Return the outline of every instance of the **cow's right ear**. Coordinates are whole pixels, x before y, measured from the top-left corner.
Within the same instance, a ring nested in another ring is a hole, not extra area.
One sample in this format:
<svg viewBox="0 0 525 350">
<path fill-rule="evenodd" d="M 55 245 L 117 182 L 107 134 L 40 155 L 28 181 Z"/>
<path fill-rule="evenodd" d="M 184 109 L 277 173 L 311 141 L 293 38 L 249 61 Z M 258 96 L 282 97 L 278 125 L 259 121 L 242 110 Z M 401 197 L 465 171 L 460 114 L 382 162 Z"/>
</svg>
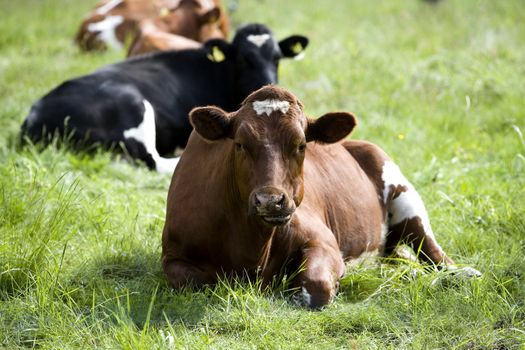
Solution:
<svg viewBox="0 0 525 350">
<path fill-rule="evenodd" d="M 219 7 L 213 7 L 213 8 L 200 15 L 199 21 L 203 24 L 212 24 L 216 22 L 220 19 L 221 13 L 221 11 Z"/>
<path fill-rule="evenodd" d="M 339 141 L 351 133 L 357 123 L 354 115 L 347 112 L 331 112 L 333 113 L 328 113 L 316 119 L 308 119 L 308 123 L 306 131 L 306 141 L 308 142 L 313 141 L 321 143 L 334 143 Z"/>
<path fill-rule="evenodd" d="M 307 37 L 300 35 L 293 35 L 280 41 L 279 42 L 279 46 L 284 57 L 293 58 L 298 59 L 303 56 L 305 50 L 307 46 L 309 41 Z"/>
<path fill-rule="evenodd" d="M 217 107 L 210 106 L 208 107 L 198 107 L 193 109 L 190 113 L 189 118 L 192 125 L 197 133 L 206 140 L 213 141 L 229 137 L 231 126 L 230 116 L 223 110 Z"/>
<path fill-rule="evenodd" d="M 231 56 L 231 44 L 221 39 L 211 39 L 204 43 L 203 48 L 206 52 L 206 56 L 211 62 L 219 63 L 227 59 Z"/>
</svg>

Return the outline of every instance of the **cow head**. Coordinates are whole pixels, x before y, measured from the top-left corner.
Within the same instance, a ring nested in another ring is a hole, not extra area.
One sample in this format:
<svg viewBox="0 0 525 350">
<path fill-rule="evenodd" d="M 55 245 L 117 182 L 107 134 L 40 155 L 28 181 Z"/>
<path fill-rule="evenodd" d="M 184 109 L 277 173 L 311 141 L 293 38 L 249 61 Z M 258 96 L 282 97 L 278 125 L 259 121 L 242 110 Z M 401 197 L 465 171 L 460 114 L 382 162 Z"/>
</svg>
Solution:
<svg viewBox="0 0 525 350">
<path fill-rule="evenodd" d="M 228 113 L 216 107 L 205 107 L 195 108 L 190 114 L 190 120 L 196 131 L 200 136 L 209 141 L 228 142 L 233 166 L 233 179 L 242 203 L 247 204 L 248 214 L 256 216 L 263 222 L 272 226 L 283 225 L 289 221 L 296 208 L 301 202 L 304 194 L 303 167 L 308 142 L 331 143 L 339 141 L 351 132 L 356 123 L 353 115 L 343 112 L 325 114 L 316 120 L 307 118 L 304 114 L 302 105 L 295 96 L 283 89 L 273 86 L 266 86 L 251 94 L 244 102 L 237 112 Z"/>
<path fill-rule="evenodd" d="M 205 6 L 202 1 L 194 0 L 181 0 L 178 5 L 170 9 L 169 13 L 162 13 L 156 19 L 158 28 L 168 33 L 180 35 L 193 40 L 201 42 L 213 38 L 223 38 L 224 34 L 220 30 L 219 25 L 219 21 L 222 15 L 220 8 L 212 3 Z"/>
<path fill-rule="evenodd" d="M 304 50 L 308 44 L 308 38 L 298 35 L 293 35 L 277 42 L 272 33 L 267 27 L 261 24 L 248 24 L 238 29 L 231 45 L 223 41 L 213 40 L 206 43 L 205 48 L 211 52 L 209 56 L 212 61 L 218 49 L 222 58 L 218 61 L 227 60 L 233 62 L 235 69 L 236 95 L 241 97 L 239 102 L 252 92 L 268 84 L 274 84 L 278 82 L 277 71 L 280 59 L 285 58 L 298 58 L 303 54 Z"/>
</svg>

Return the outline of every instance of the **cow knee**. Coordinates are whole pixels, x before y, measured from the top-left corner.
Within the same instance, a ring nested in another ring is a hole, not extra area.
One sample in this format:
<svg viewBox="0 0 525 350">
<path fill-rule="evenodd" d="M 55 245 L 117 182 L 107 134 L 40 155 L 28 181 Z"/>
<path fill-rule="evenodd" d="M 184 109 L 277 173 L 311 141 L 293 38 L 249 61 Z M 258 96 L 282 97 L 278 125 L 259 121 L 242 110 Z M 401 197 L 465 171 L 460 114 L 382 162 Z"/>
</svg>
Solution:
<svg viewBox="0 0 525 350">
<path fill-rule="evenodd" d="M 321 309 L 332 301 L 339 289 L 339 280 L 344 272 L 344 265 L 343 261 L 333 261 L 331 264 L 328 258 L 313 264 L 307 264 L 305 271 L 298 276 L 296 286 L 298 290 L 294 297 L 294 301 L 298 304 L 304 306 L 314 309 Z"/>
<path fill-rule="evenodd" d="M 299 305 L 313 309 L 321 309 L 332 301 L 338 290 L 339 282 L 329 279 L 319 279 L 312 280 L 314 279 L 303 280 L 299 283 L 296 294 L 293 297 L 294 302 Z"/>
</svg>

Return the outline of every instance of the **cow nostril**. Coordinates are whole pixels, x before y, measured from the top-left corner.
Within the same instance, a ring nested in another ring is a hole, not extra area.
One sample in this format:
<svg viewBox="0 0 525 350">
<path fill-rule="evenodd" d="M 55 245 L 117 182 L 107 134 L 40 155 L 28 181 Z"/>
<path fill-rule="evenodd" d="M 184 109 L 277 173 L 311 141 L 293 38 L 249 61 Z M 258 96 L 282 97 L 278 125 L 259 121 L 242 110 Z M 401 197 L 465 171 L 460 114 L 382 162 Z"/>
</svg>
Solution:
<svg viewBox="0 0 525 350">
<path fill-rule="evenodd" d="M 273 209 L 281 210 L 285 207 L 286 199 L 285 194 L 266 194 L 257 194 L 254 196 L 253 203 L 255 207 L 260 208 L 265 207 L 268 209 L 272 208 Z"/>
<path fill-rule="evenodd" d="M 278 200 L 275 205 L 276 209 L 282 209 L 284 206 L 285 202 L 285 198 L 284 194 L 281 194 L 280 198 Z"/>
</svg>

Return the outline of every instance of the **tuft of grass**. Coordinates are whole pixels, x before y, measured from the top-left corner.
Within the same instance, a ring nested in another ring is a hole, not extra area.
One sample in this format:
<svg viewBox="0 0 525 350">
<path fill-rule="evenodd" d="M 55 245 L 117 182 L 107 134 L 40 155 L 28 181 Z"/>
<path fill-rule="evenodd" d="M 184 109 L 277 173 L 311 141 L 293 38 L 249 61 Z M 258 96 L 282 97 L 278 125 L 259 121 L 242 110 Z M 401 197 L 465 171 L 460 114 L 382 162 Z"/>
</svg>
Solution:
<svg viewBox="0 0 525 350">
<path fill-rule="evenodd" d="M 99 150 L 89 153 L 74 152 L 58 141 L 47 147 L 19 145 L 19 128 L 32 103 L 64 80 L 87 73 L 124 57 L 124 52 L 111 51 L 100 54 L 84 54 L 72 45 L 73 35 L 81 19 L 97 0 L 0 1 L 0 50 L 0 256 L 0 348 L 64 348 L 187 349 L 204 348 L 335 349 L 521 349 L 525 343 L 525 144 L 525 79 L 525 10 L 520 0 L 493 1 L 489 0 L 441 1 L 433 5 L 417 0 L 340 1 L 329 4 L 321 1 L 281 2 L 276 0 L 240 1 L 232 18 L 233 26 L 255 21 L 269 24 L 279 39 L 298 32 L 311 38 L 303 62 L 283 61 L 280 68 L 280 84 L 294 92 L 304 103 L 308 114 L 315 117 L 334 110 L 353 110 L 359 118 L 359 126 L 352 137 L 379 143 L 396 161 L 424 197 L 438 241 L 458 264 L 473 266 L 485 274 L 479 279 L 460 279 L 449 273 L 424 269 L 420 264 L 383 258 L 370 265 L 348 266 L 335 302 L 319 313 L 294 306 L 288 290 L 289 276 L 279 276 L 272 291 L 262 289 L 259 281 L 224 280 L 212 288 L 174 292 L 168 285 L 160 266 L 160 239 L 170 178 L 129 163 L 116 154 Z"/>
</svg>

